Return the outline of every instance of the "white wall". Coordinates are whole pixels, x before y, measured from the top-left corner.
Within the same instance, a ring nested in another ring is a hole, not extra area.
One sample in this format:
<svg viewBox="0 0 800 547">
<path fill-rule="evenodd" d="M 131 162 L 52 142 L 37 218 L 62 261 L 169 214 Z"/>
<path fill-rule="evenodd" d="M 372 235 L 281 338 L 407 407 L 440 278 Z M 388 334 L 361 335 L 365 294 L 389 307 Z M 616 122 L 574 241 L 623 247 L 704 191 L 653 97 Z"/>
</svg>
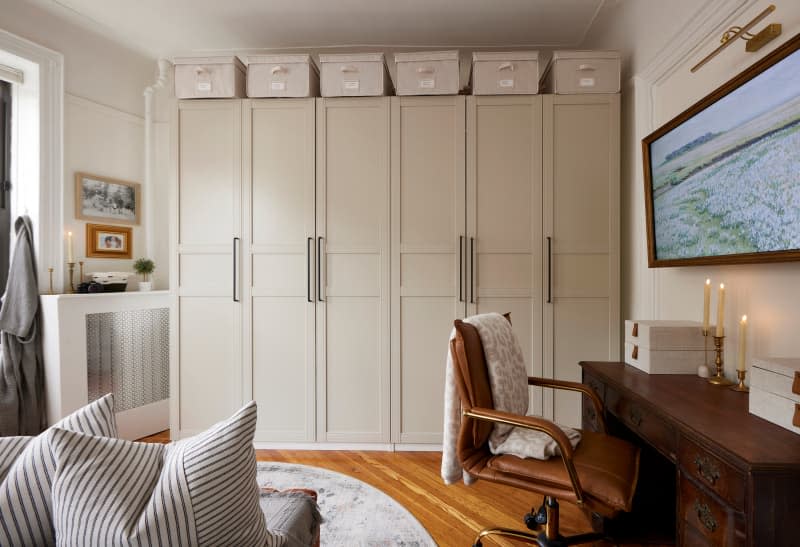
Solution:
<svg viewBox="0 0 800 547">
<path fill-rule="evenodd" d="M 58 17 L 34 4 L 17 0 L 0 0 L 0 28 L 61 53 L 64 57 L 64 199 L 63 203 L 64 221 L 63 235 L 70 229 L 75 236 L 76 260 L 84 257 L 85 222 L 76 220 L 74 213 L 74 173 L 79 171 L 142 183 L 144 175 L 143 89 L 155 78 L 155 60 L 81 28 L 65 18 Z M 131 271 L 131 261 L 86 259 L 85 271 Z M 145 253 L 145 227 L 141 225 L 134 228 L 134 258 Z M 166 260 L 156 266 L 167 268 Z"/>
<path fill-rule="evenodd" d="M 770 3 L 764 0 L 709 0 L 688 5 L 684 2 L 675 3 L 676 14 L 664 13 L 654 21 L 652 16 L 660 3 L 655 0 L 631 0 L 617 8 L 629 10 L 624 16 L 604 21 L 601 35 L 590 36 L 589 47 L 641 48 L 641 54 L 630 55 L 632 69 L 623 89 L 623 313 L 626 318 L 647 319 L 702 319 L 702 287 L 705 277 L 711 277 L 715 283 L 724 282 L 728 290 L 726 314 L 726 361 L 734 364 L 737 343 L 736 334 L 738 318 L 746 313 L 749 319 L 748 362 L 755 356 L 800 356 L 800 338 L 796 334 L 800 324 L 800 263 L 648 269 L 647 264 L 643 185 L 640 147 L 642 138 L 777 47 L 800 31 L 800 2 L 781 3 L 774 14 L 757 26 L 756 31 L 771 21 L 783 23 L 783 35 L 756 54 L 744 52 L 744 42 L 732 45 L 694 75 L 688 69 L 717 46 L 722 32 L 731 25 L 746 23 Z M 656 23 L 674 28 L 671 36 L 647 30 Z M 631 28 L 642 28 L 635 41 L 631 43 Z M 685 26 L 675 24 L 682 19 L 689 22 Z M 727 366 L 729 377 L 733 367 Z"/>
</svg>

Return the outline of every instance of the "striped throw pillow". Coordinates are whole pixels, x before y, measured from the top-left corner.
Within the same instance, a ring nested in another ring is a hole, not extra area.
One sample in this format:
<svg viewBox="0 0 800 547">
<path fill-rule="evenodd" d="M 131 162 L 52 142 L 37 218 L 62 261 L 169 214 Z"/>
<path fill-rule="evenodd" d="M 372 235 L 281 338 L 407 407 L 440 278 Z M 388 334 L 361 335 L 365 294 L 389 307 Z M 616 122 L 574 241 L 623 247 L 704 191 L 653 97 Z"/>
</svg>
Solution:
<svg viewBox="0 0 800 547">
<path fill-rule="evenodd" d="M 0 438 L 0 545 L 5 546 L 36 547 L 56 545 L 51 516 L 51 483 L 56 467 L 55 459 L 48 444 L 47 431 L 35 437 L 12 437 Z M 117 432 L 113 406 L 113 395 L 109 394 L 68 415 L 53 426 L 61 429 L 108 437 L 116 437 Z"/>
<path fill-rule="evenodd" d="M 102 438 L 56 429 L 48 434 L 57 462 L 57 470 L 53 483 L 53 512 L 58 547 L 187 545 L 198 546 L 240 546 L 267 547 L 284 545 L 285 537 L 267 531 L 264 516 L 260 509 L 253 441 L 257 411 L 255 403 L 251 402 L 227 420 L 194 437 L 168 445 L 138 443 L 116 439 Z"/>
</svg>

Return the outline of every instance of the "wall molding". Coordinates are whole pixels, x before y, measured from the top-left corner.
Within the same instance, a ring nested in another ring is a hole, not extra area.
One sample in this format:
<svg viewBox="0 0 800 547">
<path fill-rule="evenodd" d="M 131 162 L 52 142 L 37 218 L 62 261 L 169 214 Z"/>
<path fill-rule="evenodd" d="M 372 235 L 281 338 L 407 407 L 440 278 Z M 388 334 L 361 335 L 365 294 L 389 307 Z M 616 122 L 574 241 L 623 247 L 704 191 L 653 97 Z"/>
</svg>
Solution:
<svg viewBox="0 0 800 547">
<path fill-rule="evenodd" d="M 87 98 L 69 93 L 65 93 L 65 102 L 69 105 L 77 106 L 89 109 L 104 115 L 139 126 L 144 127 L 144 118 L 102 103 L 97 102 Z"/>
</svg>

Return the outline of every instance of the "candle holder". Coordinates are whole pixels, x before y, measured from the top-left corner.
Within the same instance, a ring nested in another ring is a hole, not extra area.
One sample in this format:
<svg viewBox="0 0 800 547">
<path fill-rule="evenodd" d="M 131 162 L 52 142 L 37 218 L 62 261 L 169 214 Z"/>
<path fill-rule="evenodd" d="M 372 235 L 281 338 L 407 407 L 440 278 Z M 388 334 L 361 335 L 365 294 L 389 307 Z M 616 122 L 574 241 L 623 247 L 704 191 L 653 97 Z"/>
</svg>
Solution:
<svg viewBox="0 0 800 547">
<path fill-rule="evenodd" d="M 68 265 L 69 279 L 69 290 L 70 294 L 75 292 L 73 277 L 74 279 L 74 274 L 76 262 L 68 262 L 67 265 Z"/>
<path fill-rule="evenodd" d="M 83 261 L 79 261 L 79 278 L 78 283 L 79 285 L 84 282 L 84 263 Z"/>
<path fill-rule="evenodd" d="M 738 384 L 731 386 L 729 389 L 739 392 L 750 392 L 749 387 L 746 386 L 744 382 L 746 376 L 747 370 L 737 370 Z"/>
<path fill-rule="evenodd" d="M 725 386 L 731 386 L 733 383 L 725 377 L 723 372 L 724 368 L 723 358 L 724 340 L 725 336 L 713 336 L 715 351 L 715 356 L 716 374 L 708 379 L 708 382 L 714 385 Z"/>
<path fill-rule="evenodd" d="M 54 270 L 53 266 L 48 268 L 49 276 L 49 293 L 50 295 L 54 294 L 53 281 L 53 276 Z"/>
</svg>

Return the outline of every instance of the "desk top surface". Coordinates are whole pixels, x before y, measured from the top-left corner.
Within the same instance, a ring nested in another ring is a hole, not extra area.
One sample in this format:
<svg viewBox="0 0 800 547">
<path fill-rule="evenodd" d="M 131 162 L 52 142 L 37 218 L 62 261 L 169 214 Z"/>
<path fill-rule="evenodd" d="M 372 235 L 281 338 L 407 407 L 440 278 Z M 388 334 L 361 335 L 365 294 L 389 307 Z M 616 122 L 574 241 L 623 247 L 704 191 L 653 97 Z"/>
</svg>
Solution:
<svg viewBox="0 0 800 547">
<path fill-rule="evenodd" d="M 683 429 L 691 431 L 694 435 L 722 448 L 753 467 L 800 467 L 800 435 L 796 434 L 749 413 L 748 406 L 748 394 L 709 384 L 706 380 L 693 375 L 650 375 L 623 363 L 605 362 L 580 362 L 584 370 L 616 388 L 634 394 L 654 411 Z"/>
</svg>

